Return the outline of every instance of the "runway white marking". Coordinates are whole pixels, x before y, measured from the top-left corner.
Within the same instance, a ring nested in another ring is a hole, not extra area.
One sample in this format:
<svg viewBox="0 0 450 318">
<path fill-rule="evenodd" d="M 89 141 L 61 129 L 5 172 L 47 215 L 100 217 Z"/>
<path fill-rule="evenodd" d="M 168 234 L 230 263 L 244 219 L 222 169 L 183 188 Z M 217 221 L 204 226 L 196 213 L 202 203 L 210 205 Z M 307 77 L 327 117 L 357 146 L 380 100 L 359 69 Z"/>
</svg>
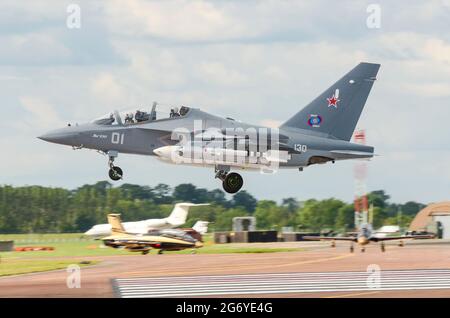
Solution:
<svg viewBox="0 0 450 318">
<path fill-rule="evenodd" d="M 320 272 L 261 274 L 231 275 L 168 277 L 134 278 L 114 279 L 113 284 L 119 296 L 126 298 L 173 297 L 190 297 L 224 295 L 245 295 L 292 293 L 337 292 L 371 291 L 408 290 L 441 289 L 450 289 L 450 269 L 422 269 L 418 270 L 399 270 L 381 271 L 377 288 L 371 287 L 374 280 L 373 273 L 361 272 Z"/>
</svg>

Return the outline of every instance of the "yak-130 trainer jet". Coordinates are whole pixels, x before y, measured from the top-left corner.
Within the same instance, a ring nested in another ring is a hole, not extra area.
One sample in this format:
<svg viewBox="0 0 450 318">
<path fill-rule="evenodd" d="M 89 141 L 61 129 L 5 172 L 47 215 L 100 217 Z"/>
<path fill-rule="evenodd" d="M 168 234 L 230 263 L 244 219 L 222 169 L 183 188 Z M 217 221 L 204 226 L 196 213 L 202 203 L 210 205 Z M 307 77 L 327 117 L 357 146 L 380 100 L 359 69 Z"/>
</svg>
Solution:
<svg viewBox="0 0 450 318">
<path fill-rule="evenodd" d="M 151 155 L 170 163 L 213 167 L 216 178 L 222 181 L 223 189 L 229 193 L 236 193 L 243 187 L 243 180 L 241 175 L 230 170 L 249 169 L 272 173 L 279 168 L 295 168 L 301 170 L 307 166 L 340 160 L 373 157 L 375 148 L 350 142 L 353 133 L 379 69 L 380 64 L 360 63 L 311 102 L 276 129 L 247 124 L 230 118 L 222 118 L 188 106 L 175 107 L 161 115 L 158 103 L 154 102 L 151 109 L 124 112 L 114 111 L 89 123 L 73 125 L 44 134 L 38 138 L 46 141 L 71 146 L 75 149 L 93 149 L 105 154 L 109 157 L 109 175 L 112 180 L 124 179 L 123 169 L 113 164 L 119 153 L 130 154 Z"/>
<path fill-rule="evenodd" d="M 402 247 L 404 246 L 404 240 L 411 239 L 431 239 L 435 237 L 432 235 L 411 235 L 389 236 L 378 236 L 376 231 L 375 233 L 371 224 L 367 223 L 361 225 L 358 232 L 351 236 L 339 236 L 335 237 L 319 236 L 305 236 L 302 238 L 306 240 L 323 241 L 331 241 L 331 247 L 335 247 L 336 241 L 346 241 L 350 242 L 350 252 L 353 253 L 354 249 L 353 242 L 361 246 L 361 252 L 365 252 L 365 246 L 372 242 L 380 242 L 380 247 L 382 252 L 385 252 L 385 241 L 390 241 L 395 240 L 399 241 L 399 246 Z"/>
</svg>

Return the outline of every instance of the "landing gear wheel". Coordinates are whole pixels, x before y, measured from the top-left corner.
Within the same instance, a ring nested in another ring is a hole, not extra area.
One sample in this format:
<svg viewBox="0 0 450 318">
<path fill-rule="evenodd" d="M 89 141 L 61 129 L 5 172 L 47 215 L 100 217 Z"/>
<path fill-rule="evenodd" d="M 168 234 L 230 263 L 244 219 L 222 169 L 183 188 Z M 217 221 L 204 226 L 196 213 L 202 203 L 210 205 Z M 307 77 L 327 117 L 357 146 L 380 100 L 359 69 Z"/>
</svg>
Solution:
<svg viewBox="0 0 450 318">
<path fill-rule="evenodd" d="M 352 246 L 350 246 L 350 253 L 353 253 L 354 251 L 354 247 Z"/>
<path fill-rule="evenodd" d="M 381 251 L 384 252 L 385 252 L 385 245 L 383 242 L 381 245 Z"/>
<path fill-rule="evenodd" d="M 109 171 L 109 176 L 113 181 L 117 181 L 123 178 L 123 172 L 121 168 L 116 166 L 113 166 Z"/>
<path fill-rule="evenodd" d="M 142 250 L 142 255 L 146 255 L 150 252 L 148 250 L 144 250 L 143 252 Z"/>
<path fill-rule="evenodd" d="M 158 253 L 159 255 L 163 254 L 163 250 L 159 250 Z"/>
<path fill-rule="evenodd" d="M 243 180 L 242 176 L 237 173 L 228 173 L 223 181 L 223 189 L 228 193 L 235 193 L 239 191 L 242 188 L 243 184 Z"/>
<path fill-rule="evenodd" d="M 362 248 L 361 251 L 362 252 L 364 253 L 365 252 L 365 248 Z"/>
</svg>

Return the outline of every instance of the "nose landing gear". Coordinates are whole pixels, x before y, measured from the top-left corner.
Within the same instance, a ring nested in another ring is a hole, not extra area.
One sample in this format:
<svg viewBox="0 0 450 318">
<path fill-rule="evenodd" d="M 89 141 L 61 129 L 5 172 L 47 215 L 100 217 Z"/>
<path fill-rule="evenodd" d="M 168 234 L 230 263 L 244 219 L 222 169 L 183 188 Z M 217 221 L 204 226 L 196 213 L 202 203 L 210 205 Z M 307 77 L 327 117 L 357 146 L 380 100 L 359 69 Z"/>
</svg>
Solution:
<svg viewBox="0 0 450 318">
<path fill-rule="evenodd" d="M 109 172 L 109 176 L 113 181 L 117 181 L 123 178 L 123 172 L 121 168 L 117 166 L 114 166 L 114 161 L 117 156 L 118 156 L 118 152 L 114 151 L 110 151 L 108 152 L 109 160 L 108 164 L 110 168 Z"/>
</svg>

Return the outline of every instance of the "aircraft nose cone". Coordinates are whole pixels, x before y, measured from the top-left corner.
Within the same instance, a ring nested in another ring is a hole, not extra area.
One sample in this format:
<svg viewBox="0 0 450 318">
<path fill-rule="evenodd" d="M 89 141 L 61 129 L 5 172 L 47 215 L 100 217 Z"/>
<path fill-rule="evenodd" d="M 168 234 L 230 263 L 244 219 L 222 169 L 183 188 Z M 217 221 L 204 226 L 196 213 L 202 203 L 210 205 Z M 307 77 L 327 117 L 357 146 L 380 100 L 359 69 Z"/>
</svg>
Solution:
<svg viewBox="0 0 450 318">
<path fill-rule="evenodd" d="M 42 135 L 37 137 L 38 138 L 45 141 L 53 143 L 61 144 L 66 145 L 74 145 L 75 143 L 75 138 L 78 134 L 72 131 L 68 131 L 67 129 L 60 129 L 52 131 L 51 131 Z"/>
<path fill-rule="evenodd" d="M 363 245 L 367 244 L 368 240 L 366 237 L 362 236 L 358 238 L 358 243 Z"/>
</svg>

